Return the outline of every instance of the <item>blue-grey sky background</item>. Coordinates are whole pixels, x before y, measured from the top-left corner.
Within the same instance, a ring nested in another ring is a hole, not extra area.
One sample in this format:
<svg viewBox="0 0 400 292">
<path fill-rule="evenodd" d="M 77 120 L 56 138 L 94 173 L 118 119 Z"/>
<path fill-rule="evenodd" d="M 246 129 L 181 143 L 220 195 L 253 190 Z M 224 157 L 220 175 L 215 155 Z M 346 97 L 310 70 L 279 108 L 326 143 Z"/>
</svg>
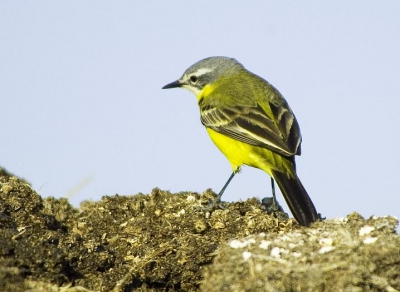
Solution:
<svg viewBox="0 0 400 292">
<path fill-rule="evenodd" d="M 202 58 L 218 55 L 234 57 L 250 70 L 268 80 L 285 96 L 299 121 L 303 137 L 302 156 L 297 158 L 298 174 L 321 214 L 329 218 L 343 216 L 355 210 L 366 217 L 373 215 L 400 215 L 399 198 L 400 94 L 400 1 L 184 1 L 0 1 L 0 97 L 1 119 L 0 165 L 31 182 L 41 196 L 69 197 L 74 205 L 85 199 L 98 200 L 104 195 L 148 193 L 155 187 L 174 192 L 189 191 L 201 192 L 209 188 L 219 191 L 231 173 L 230 164 L 213 144 L 201 124 L 195 95 L 185 90 L 161 90 L 162 86 L 179 78 L 185 69 Z M 223 198 L 228 201 L 271 195 L 269 177 L 261 170 L 244 167 L 231 183 Z"/>
</svg>

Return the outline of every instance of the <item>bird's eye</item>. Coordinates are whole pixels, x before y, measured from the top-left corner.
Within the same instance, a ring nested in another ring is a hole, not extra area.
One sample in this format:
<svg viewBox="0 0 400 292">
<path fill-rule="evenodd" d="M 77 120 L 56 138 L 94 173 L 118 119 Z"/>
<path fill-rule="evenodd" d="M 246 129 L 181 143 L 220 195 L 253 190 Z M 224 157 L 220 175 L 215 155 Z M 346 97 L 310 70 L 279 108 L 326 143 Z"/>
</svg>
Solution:
<svg viewBox="0 0 400 292">
<path fill-rule="evenodd" d="M 191 77 L 190 75 L 190 80 L 192 83 L 196 83 L 198 80 L 197 76 L 193 75 Z"/>
</svg>

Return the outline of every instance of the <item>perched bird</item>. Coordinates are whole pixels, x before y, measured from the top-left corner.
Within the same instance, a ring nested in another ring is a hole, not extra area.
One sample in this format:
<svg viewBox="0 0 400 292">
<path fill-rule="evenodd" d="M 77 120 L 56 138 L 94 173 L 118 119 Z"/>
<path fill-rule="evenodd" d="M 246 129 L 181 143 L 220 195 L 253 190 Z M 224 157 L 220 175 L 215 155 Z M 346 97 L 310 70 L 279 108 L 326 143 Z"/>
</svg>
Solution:
<svg viewBox="0 0 400 292">
<path fill-rule="evenodd" d="M 210 57 L 200 61 L 189 67 L 179 79 L 164 86 L 163 89 L 182 87 L 196 94 L 200 111 L 201 120 L 213 142 L 227 158 L 232 166 L 233 172 L 217 197 L 218 202 L 227 186 L 243 164 L 264 170 L 276 181 L 295 219 L 303 226 L 307 226 L 319 219 L 317 212 L 311 199 L 307 193 L 296 173 L 295 155 L 301 155 L 301 136 L 298 123 L 288 104 L 280 92 L 264 79 L 245 69 L 243 65 L 234 59 L 226 57 Z"/>
</svg>

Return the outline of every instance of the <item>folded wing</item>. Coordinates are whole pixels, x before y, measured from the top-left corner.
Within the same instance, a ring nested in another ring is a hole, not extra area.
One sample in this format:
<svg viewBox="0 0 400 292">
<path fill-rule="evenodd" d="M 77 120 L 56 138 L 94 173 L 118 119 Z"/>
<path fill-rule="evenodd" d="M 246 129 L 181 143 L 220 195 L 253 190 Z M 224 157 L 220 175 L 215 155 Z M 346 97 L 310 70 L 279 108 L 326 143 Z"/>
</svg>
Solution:
<svg viewBox="0 0 400 292">
<path fill-rule="evenodd" d="M 258 103 L 248 106 L 214 106 L 206 101 L 202 104 L 200 104 L 201 118 L 203 125 L 229 137 L 255 146 L 263 147 L 280 154 L 286 156 L 300 155 L 300 149 L 301 137 L 299 127 L 295 117 L 285 102 L 278 106 L 270 102 L 262 106 Z"/>
</svg>

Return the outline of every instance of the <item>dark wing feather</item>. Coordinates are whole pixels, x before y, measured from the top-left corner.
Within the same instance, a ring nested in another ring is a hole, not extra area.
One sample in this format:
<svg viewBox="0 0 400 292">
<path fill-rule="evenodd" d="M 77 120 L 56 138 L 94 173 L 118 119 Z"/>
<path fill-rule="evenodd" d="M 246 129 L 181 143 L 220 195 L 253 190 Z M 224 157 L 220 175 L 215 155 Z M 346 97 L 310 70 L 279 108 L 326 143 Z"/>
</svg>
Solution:
<svg viewBox="0 0 400 292">
<path fill-rule="evenodd" d="M 277 106 L 270 102 L 269 104 L 272 114 L 271 118 L 258 103 L 252 106 L 213 106 L 209 104 L 203 106 L 200 103 L 201 119 L 203 125 L 234 139 L 256 146 L 262 147 L 286 156 L 300 155 L 300 146 L 301 138 L 298 124 L 292 112 L 285 102 L 281 105 Z"/>
</svg>

